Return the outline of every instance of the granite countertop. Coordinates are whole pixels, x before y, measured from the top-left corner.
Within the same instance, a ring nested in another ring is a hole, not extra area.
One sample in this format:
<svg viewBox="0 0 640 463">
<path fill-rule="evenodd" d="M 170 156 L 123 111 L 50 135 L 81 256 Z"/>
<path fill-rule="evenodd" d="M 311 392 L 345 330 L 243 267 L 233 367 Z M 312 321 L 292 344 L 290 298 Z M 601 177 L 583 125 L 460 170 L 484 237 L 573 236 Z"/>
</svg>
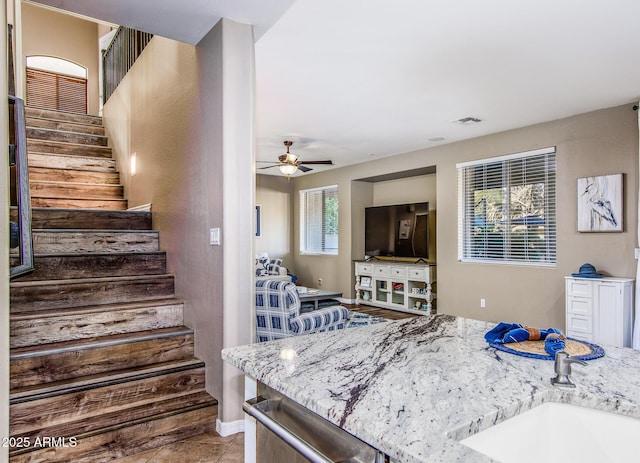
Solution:
<svg viewBox="0 0 640 463">
<path fill-rule="evenodd" d="M 640 419 L 640 351 L 604 346 L 607 356 L 588 362 L 588 367 L 574 366 L 572 376 L 578 387 L 573 390 L 558 389 L 550 385 L 553 369 L 553 361 L 526 358 L 489 348 L 482 335 L 496 324 L 444 315 L 435 315 L 395 321 L 325 333 L 294 337 L 272 342 L 224 349 L 221 357 L 248 375 L 291 398 L 400 462 L 489 462 L 493 460 L 461 444 L 457 441 L 547 401 L 566 402 L 623 414 Z"/>
</svg>

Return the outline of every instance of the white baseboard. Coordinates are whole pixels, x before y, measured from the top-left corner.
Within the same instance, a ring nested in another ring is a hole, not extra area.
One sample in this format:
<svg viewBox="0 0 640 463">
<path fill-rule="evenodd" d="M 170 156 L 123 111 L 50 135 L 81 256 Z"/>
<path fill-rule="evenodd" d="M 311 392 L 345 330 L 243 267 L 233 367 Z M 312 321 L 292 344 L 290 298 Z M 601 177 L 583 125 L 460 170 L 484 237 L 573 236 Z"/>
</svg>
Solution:
<svg viewBox="0 0 640 463">
<path fill-rule="evenodd" d="M 345 298 L 337 298 L 338 301 L 343 304 L 355 304 L 355 299 Z"/>
<path fill-rule="evenodd" d="M 230 422 L 221 422 L 218 418 L 216 421 L 216 431 L 223 437 L 239 433 L 244 432 L 245 428 L 245 424 L 244 419 Z"/>
<path fill-rule="evenodd" d="M 126 210 L 131 211 L 137 211 L 150 212 L 152 204 L 150 203 L 146 204 L 132 207 Z"/>
</svg>

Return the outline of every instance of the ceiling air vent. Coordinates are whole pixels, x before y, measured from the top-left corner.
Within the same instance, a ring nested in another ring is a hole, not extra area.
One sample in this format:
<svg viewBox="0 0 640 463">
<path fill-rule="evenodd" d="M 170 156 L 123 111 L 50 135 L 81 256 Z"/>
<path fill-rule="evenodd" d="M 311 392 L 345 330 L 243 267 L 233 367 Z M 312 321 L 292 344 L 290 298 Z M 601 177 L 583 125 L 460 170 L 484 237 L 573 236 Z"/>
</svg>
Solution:
<svg viewBox="0 0 640 463">
<path fill-rule="evenodd" d="M 481 119 L 475 118 L 476 117 L 467 116 L 469 117 L 465 117 L 452 121 L 455 123 L 463 125 L 469 125 L 481 122 Z"/>
</svg>

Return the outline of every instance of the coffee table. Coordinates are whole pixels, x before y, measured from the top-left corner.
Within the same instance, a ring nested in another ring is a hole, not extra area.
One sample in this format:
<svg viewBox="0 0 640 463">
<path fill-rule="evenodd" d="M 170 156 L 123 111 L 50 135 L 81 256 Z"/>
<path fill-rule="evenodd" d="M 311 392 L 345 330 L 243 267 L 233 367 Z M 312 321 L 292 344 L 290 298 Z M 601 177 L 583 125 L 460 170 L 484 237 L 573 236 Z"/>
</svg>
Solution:
<svg viewBox="0 0 640 463">
<path fill-rule="evenodd" d="M 299 293 L 299 298 L 301 302 L 314 302 L 314 310 L 318 310 L 318 303 L 323 300 L 330 299 L 342 296 L 342 292 L 320 289 L 308 288 L 306 293 Z"/>
</svg>

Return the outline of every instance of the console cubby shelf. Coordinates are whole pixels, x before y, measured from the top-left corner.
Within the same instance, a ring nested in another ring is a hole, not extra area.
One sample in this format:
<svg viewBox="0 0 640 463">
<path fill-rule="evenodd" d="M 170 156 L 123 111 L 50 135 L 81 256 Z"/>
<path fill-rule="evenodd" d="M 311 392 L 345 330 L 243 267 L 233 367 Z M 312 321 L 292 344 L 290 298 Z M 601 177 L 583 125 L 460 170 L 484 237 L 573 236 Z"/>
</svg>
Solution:
<svg viewBox="0 0 640 463">
<path fill-rule="evenodd" d="M 356 293 L 356 304 L 362 304 L 424 315 L 432 313 L 435 296 L 431 288 L 436 280 L 436 264 L 413 264 L 404 262 L 388 261 L 365 262 L 355 261 Z"/>
</svg>

